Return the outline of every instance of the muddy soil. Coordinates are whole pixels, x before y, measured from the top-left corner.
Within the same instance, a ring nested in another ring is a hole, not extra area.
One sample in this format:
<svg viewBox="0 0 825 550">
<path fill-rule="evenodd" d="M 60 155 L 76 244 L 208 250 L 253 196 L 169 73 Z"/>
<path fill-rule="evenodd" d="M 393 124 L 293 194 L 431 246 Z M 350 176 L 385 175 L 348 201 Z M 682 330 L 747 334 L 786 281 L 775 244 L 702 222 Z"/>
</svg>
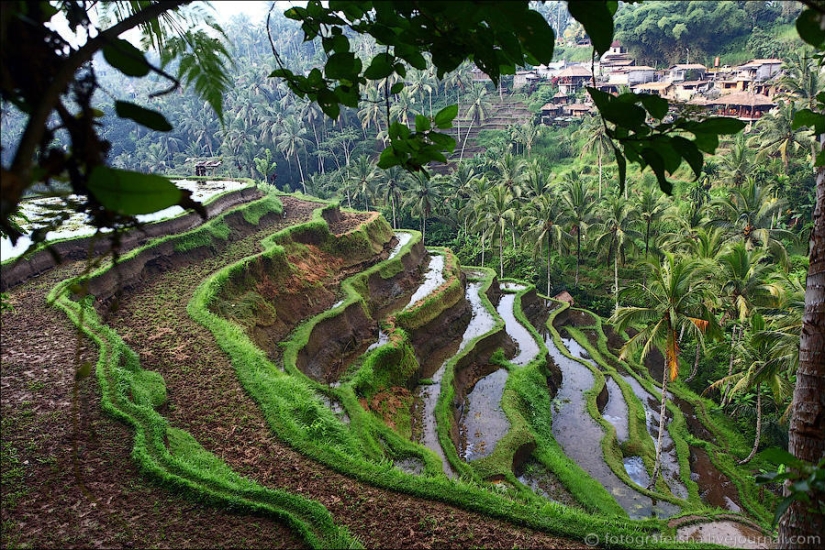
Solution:
<svg viewBox="0 0 825 550">
<path fill-rule="evenodd" d="M 193 547 L 302 548 L 303 540 L 278 521 L 203 505 L 180 496 L 143 476 L 130 457 L 133 431 L 101 413 L 96 377 L 81 379 L 74 398 L 74 373 L 79 362 L 96 360 L 95 346 L 81 340 L 61 312 L 48 308 L 44 296 L 55 283 L 83 265 L 66 264 L 9 291 L 14 311 L 2 313 L 2 401 L 3 547 L 26 545 L 37 547 Z M 173 426 L 189 431 L 205 448 L 224 459 L 234 470 L 266 486 L 280 488 L 317 500 L 327 507 L 338 524 L 344 525 L 367 547 L 395 548 L 468 547 L 512 548 L 518 547 L 577 548 L 580 542 L 559 538 L 445 504 L 377 488 L 339 474 L 302 455 L 274 437 L 259 409 L 240 385 L 232 367 L 208 331 L 188 318 L 185 308 L 194 290 L 207 274 L 255 250 L 260 239 L 283 225 L 306 219 L 318 205 L 286 197 L 286 218 L 255 234 L 231 243 L 220 255 L 180 269 L 171 266 L 124 295 L 109 322 L 140 355 L 142 368 L 159 372 L 166 380 L 168 401 L 161 411 Z M 346 215 L 335 221 L 334 231 L 341 233 L 361 222 Z"/>
</svg>

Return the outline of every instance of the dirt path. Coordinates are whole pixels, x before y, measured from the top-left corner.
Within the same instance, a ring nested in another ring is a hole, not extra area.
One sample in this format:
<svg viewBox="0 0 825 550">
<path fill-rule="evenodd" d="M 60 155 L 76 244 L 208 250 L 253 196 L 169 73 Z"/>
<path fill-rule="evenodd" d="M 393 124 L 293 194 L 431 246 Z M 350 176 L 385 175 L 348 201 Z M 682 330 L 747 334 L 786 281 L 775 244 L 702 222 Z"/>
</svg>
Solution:
<svg viewBox="0 0 825 550">
<path fill-rule="evenodd" d="M 13 313 L 3 313 L 2 387 L 3 391 L 3 484 L 20 469 L 27 493 L 9 507 L 3 494 L 3 545 L 25 543 L 37 546 L 199 546 L 298 547 L 302 542 L 278 522 L 204 507 L 186 501 L 140 477 L 129 456 L 133 434 L 126 428 L 100 415 L 98 387 L 92 376 L 81 383 L 81 424 L 79 445 L 83 477 L 97 504 L 82 495 L 72 472 L 71 410 L 76 334 L 60 313 L 47 307 L 42 296 L 71 267 L 66 265 L 45 278 L 12 290 Z M 241 387 L 229 362 L 208 331 L 187 317 L 186 306 L 195 288 L 206 275 L 253 250 L 258 240 L 273 228 L 231 244 L 219 257 L 161 274 L 130 296 L 124 297 L 109 322 L 141 356 L 142 367 L 164 375 L 169 402 L 159 411 L 175 426 L 187 430 L 206 448 L 227 462 L 232 468 L 266 486 L 281 488 L 317 500 L 329 509 L 337 523 L 344 525 L 368 547 L 520 547 L 571 548 L 581 544 L 532 531 L 444 504 L 376 488 L 335 473 L 276 440 L 254 402 Z M 281 225 L 307 220 L 316 204 L 285 198 L 286 216 Z M 345 216 L 332 230 L 343 231 L 356 224 L 355 216 Z M 81 347 L 82 357 L 94 360 L 94 351 Z"/>
</svg>

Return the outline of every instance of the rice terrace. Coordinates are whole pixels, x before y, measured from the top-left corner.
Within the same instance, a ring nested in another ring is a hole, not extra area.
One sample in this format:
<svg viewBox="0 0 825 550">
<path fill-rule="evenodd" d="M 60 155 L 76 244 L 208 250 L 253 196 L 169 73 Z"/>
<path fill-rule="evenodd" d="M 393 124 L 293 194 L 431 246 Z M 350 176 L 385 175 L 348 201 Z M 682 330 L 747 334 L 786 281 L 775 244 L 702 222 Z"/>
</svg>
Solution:
<svg viewBox="0 0 825 550">
<path fill-rule="evenodd" d="M 608 0 L 207 2 L 185 0 L 106 2 L 3 2 L 0 26 L 0 548 L 820 548 L 825 526 L 825 3 L 821 0 Z"/>
<path fill-rule="evenodd" d="M 3 506 L 14 506 L 14 515 L 3 515 L 3 546 L 484 547 L 659 547 L 685 540 L 766 547 L 776 497 L 735 462 L 750 446 L 712 406 L 678 381 L 669 386 L 668 428 L 660 479 L 648 490 L 657 430 L 662 357 L 652 353 L 646 365 L 617 359 L 626 336 L 592 313 L 540 294 L 532 284 L 498 277 L 493 269 L 460 265 L 450 249 L 423 246 L 420 231 L 395 231 L 379 213 L 354 210 L 306 196 L 261 191 L 251 184 L 210 197 L 208 222 L 191 213 L 146 225 L 144 238 L 127 239 L 118 264 L 93 265 L 84 257 L 92 238 L 59 241 L 64 261 L 56 266 L 46 251 L 4 265 L 2 283 L 10 308 L 2 313 Z"/>
</svg>

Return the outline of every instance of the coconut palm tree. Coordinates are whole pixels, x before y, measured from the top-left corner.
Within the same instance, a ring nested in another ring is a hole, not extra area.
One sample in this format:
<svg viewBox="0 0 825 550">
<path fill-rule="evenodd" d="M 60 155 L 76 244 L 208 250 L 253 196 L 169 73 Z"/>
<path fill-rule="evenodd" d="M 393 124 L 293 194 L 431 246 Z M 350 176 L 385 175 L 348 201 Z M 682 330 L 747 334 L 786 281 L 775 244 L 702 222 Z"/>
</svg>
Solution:
<svg viewBox="0 0 825 550">
<path fill-rule="evenodd" d="M 600 115 L 591 115 L 584 119 L 581 126 L 574 135 L 577 137 L 584 137 L 585 141 L 581 149 L 581 157 L 590 154 L 595 153 L 597 157 L 599 175 L 598 192 L 598 198 L 601 199 L 602 195 L 603 167 L 603 159 L 604 155 L 609 155 L 613 150 L 613 146 L 611 141 L 606 132 L 606 128 Z"/>
<path fill-rule="evenodd" d="M 591 194 L 582 180 L 577 178 L 565 181 L 562 185 L 562 199 L 569 227 L 568 233 L 576 238 L 576 262 L 575 283 L 578 284 L 582 247 L 582 239 L 595 219 L 593 212 L 595 205 Z"/>
<path fill-rule="evenodd" d="M 442 199 L 440 187 L 431 179 L 421 172 L 415 172 L 411 179 L 411 183 L 408 196 L 403 203 L 406 208 L 409 208 L 413 215 L 418 215 L 422 234 L 422 242 L 425 242 L 426 236 L 426 223 L 428 219 L 438 207 Z"/>
<path fill-rule="evenodd" d="M 500 277 L 503 278 L 503 255 L 504 249 L 503 245 L 508 227 L 513 228 L 516 214 L 514 207 L 514 198 L 512 193 L 505 185 L 499 184 L 492 187 L 486 195 L 486 199 L 477 204 L 477 216 L 479 227 L 494 241 L 498 236 L 500 268 Z"/>
<path fill-rule="evenodd" d="M 781 158 L 784 174 L 788 173 L 790 158 L 797 152 L 801 150 L 811 153 L 811 162 L 814 158 L 815 139 L 812 130 L 805 128 L 794 128 L 793 121 L 797 111 L 794 101 L 788 100 L 784 101 L 780 100 L 778 110 L 764 116 L 755 124 L 756 134 L 748 140 L 748 146 L 758 147 L 757 160 L 761 160 L 769 156 Z"/>
<path fill-rule="evenodd" d="M 366 155 L 362 155 L 353 161 L 347 168 L 347 177 L 353 186 L 355 192 L 354 195 L 363 199 L 364 203 L 364 210 L 369 211 L 369 199 L 374 193 L 378 176 L 378 168 Z"/>
<path fill-rule="evenodd" d="M 547 256 L 547 290 L 546 295 L 550 296 L 551 286 L 551 259 L 554 243 L 559 249 L 563 240 L 572 238 L 563 228 L 566 222 L 564 209 L 555 198 L 549 194 L 542 194 L 532 198 L 527 205 L 526 212 L 519 222 L 525 232 L 524 236 L 527 241 L 534 243 L 533 250 L 533 258 L 539 257 L 546 244 Z"/>
<path fill-rule="evenodd" d="M 490 104 L 487 98 L 487 90 L 484 86 L 476 85 L 470 89 L 469 106 L 466 112 L 466 117 L 470 119 L 470 123 L 464 138 L 460 155 L 460 159 L 463 159 L 464 152 L 469 135 L 474 125 L 483 123 L 487 119 L 490 114 L 491 108 Z"/>
<path fill-rule="evenodd" d="M 608 262 L 612 257 L 614 270 L 614 281 L 613 290 L 615 298 L 615 309 L 619 308 L 619 292 L 618 269 L 619 258 L 625 264 L 627 251 L 635 246 L 635 239 L 641 239 L 641 233 L 633 229 L 637 217 L 637 213 L 629 201 L 620 196 L 616 195 L 609 200 L 601 216 L 600 232 L 596 242 L 597 247 L 607 254 Z"/>
<path fill-rule="evenodd" d="M 747 141 L 744 134 L 737 134 L 726 152 L 721 158 L 721 162 L 719 166 L 719 173 L 723 179 L 731 183 L 733 187 L 739 187 L 753 171 L 755 167 L 752 148 Z"/>
<path fill-rule="evenodd" d="M 391 203 L 393 229 L 398 229 L 397 216 L 397 208 L 402 200 L 403 192 L 406 188 L 407 177 L 407 173 L 397 166 L 394 166 L 383 171 L 383 177 L 378 180 L 379 187 L 384 189 L 387 202 Z"/>
<path fill-rule="evenodd" d="M 631 326 L 640 330 L 625 343 L 620 352 L 620 359 L 625 360 L 639 350 L 643 361 L 653 347 L 660 349 L 664 357 L 659 425 L 653 473 L 648 488 L 654 487 L 660 473 L 662 444 L 666 421 L 667 391 L 667 382 L 675 380 L 679 372 L 679 353 L 678 335 L 683 328 L 700 341 L 714 321 L 703 300 L 705 293 L 709 291 L 707 280 L 704 276 L 705 270 L 701 264 L 689 259 L 680 259 L 669 253 L 665 253 L 661 261 L 656 258 L 647 261 L 652 271 L 645 284 L 636 281 L 625 292 L 632 296 L 635 303 L 648 304 L 642 307 L 621 307 L 616 310 L 610 320 L 620 332 Z"/>
<path fill-rule="evenodd" d="M 644 234 L 645 252 L 645 259 L 647 259 L 650 239 L 651 226 L 656 223 L 661 219 L 665 212 L 671 205 L 665 196 L 657 188 L 656 192 L 649 187 L 642 191 L 637 197 L 635 201 L 635 208 L 639 215 L 640 221 L 644 224 L 645 230 Z"/>
<path fill-rule="evenodd" d="M 728 196 L 718 197 L 709 204 L 717 213 L 709 224 L 725 229 L 731 241 L 743 241 L 749 250 L 759 246 L 770 251 L 775 260 L 782 266 L 788 266 L 787 252 L 779 237 L 794 239 L 793 233 L 784 229 L 773 227 L 773 217 L 783 210 L 784 204 L 783 199 L 772 197 L 766 188 L 760 185 L 753 178 L 749 178 L 741 188 L 731 189 Z"/>
<path fill-rule="evenodd" d="M 801 49 L 795 52 L 789 52 L 788 57 L 783 63 L 782 69 L 783 73 L 779 79 L 779 83 L 783 95 L 790 100 L 794 98 L 803 98 L 806 107 L 814 109 L 816 95 L 823 90 L 823 77 L 819 65 L 814 57 L 806 50 Z"/>
<path fill-rule="evenodd" d="M 298 119 L 292 115 L 283 120 L 282 130 L 278 136 L 277 148 L 288 160 L 293 156 L 297 159 L 302 186 L 305 194 L 306 192 L 305 179 L 301 161 L 300 154 L 306 147 L 309 142 L 304 136 L 308 133 Z"/>
<path fill-rule="evenodd" d="M 747 457 L 739 462 L 740 465 L 748 463 L 755 455 L 759 446 L 762 428 L 762 387 L 765 386 L 769 389 L 775 403 L 780 406 L 791 396 L 793 389 L 787 377 L 788 365 L 782 360 L 782 356 L 774 353 L 771 348 L 771 344 L 776 341 L 769 338 L 760 338 L 760 333 L 765 330 L 765 322 L 759 314 L 753 317 L 751 328 L 747 335 L 737 346 L 737 355 L 744 368 L 739 372 L 727 376 L 711 384 L 708 389 L 718 389 L 724 385 L 726 389 L 721 405 L 729 404 L 734 397 L 752 389 L 756 391 L 756 421 L 754 443 L 751 451 Z"/>
</svg>

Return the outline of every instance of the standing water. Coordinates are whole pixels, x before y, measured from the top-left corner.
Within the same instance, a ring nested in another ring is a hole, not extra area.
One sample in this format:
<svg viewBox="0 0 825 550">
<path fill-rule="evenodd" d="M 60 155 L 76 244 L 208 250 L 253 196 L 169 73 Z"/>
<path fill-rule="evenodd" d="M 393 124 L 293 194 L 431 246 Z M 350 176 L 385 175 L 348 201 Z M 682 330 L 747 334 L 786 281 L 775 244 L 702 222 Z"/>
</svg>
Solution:
<svg viewBox="0 0 825 550">
<path fill-rule="evenodd" d="M 465 408 L 460 420 L 460 428 L 462 445 L 461 454 L 462 458 L 468 461 L 487 456 L 492 453 L 496 444 L 510 429 L 510 423 L 501 407 L 501 401 L 508 374 L 507 370 L 499 368 L 476 383 L 465 399 Z M 517 291 L 524 290 L 525 286 L 512 283 L 502 283 L 500 289 L 511 292 L 502 295 L 497 308 L 498 313 L 505 323 L 505 330 L 516 345 L 518 352 L 511 362 L 519 366 L 526 365 L 539 355 L 539 347 L 534 337 L 515 316 L 514 308 Z"/>
<path fill-rule="evenodd" d="M 435 408 L 440 392 L 442 380 L 448 358 L 431 377 L 433 383 L 428 385 L 420 385 L 416 390 L 417 397 L 421 399 L 423 405 L 422 424 L 422 443 L 441 457 L 445 473 L 452 478 L 455 474 L 446 458 L 439 442 L 436 429 L 435 414 Z M 494 328 L 496 321 L 483 305 L 480 294 L 482 282 L 470 282 L 466 289 L 466 298 L 471 305 L 472 317 L 465 331 L 460 344 L 456 353 L 460 353 L 471 340 L 488 332 Z"/>
<path fill-rule="evenodd" d="M 427 272 L 425 273 L 424 280 L 412 296 L 406 308 L 408 308 L 420 300 L 425 298 L 437 288 L 443 284 L 445 280 L 443 272 L 445 264 L 445 258 L 443 254 L 430 255 L 430 260 Z"/>
<path fill-rule="evenodd" d="M 590 415 L 587 409 L 584 392 L 592 388 L 594 381 L 593 375 L 587 367 L 563 354 L 557 347 L 551 336 L 547 337 L 545 342 L 551 356 L 562 372 L 562 383 L 553 402 L 553 417 L 552 428 L 553 436 L 567 455 L 607 489 L 632 519 L 654 516 L 659 517 L 670 517 L 680 510 L 676 505 L 666 502 L 656 501 L 630 488 L 617 477 L 605 462 L 601 445 L 604 433 L 599 425 Z"/>
</svg>

